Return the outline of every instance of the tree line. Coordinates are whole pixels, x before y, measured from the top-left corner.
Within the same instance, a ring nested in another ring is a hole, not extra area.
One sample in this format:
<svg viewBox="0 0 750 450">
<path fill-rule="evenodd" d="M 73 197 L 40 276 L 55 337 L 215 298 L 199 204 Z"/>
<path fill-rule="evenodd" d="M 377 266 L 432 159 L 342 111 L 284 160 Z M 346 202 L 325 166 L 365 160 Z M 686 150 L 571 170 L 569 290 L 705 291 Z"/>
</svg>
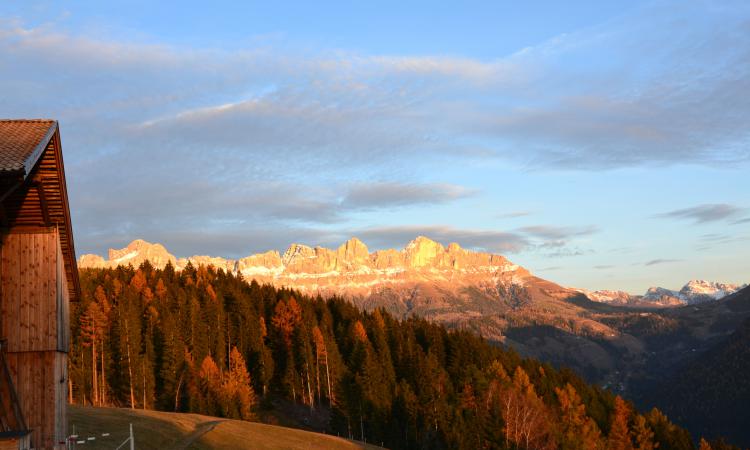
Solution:
<svg viewBox="0 0 750 450">
<path fill-rule="evenodd" d="M 325 432 L 384 445 L 390 448 L 654 450 L 697 448 L 690 435 L 656 409 L 642 415 L 629 403 L 606 390 L 587 384 L 572 371 L 521 357 L 509 349 L 498 347 L 467 331 L 451 330 L 418 318 L 399 320 L 381 310 L 362 312 L 345 299 L 306 296 L 292 290 L 245 281 L 242 276 L 209 267 L 189 265 L 180 272 L 170 265 L 158 270 L 146 261 L 139 268 L 81 269 L 82 300 L 71 311 L 72 342 L 69 357 L 69 396 L 72 403 L 190 412 L 247 420 L 267 419 L 281 403 L 325 419 Z M 701 450 L 731 448 L 722 443 L 700 441 Z"/>
</svg>

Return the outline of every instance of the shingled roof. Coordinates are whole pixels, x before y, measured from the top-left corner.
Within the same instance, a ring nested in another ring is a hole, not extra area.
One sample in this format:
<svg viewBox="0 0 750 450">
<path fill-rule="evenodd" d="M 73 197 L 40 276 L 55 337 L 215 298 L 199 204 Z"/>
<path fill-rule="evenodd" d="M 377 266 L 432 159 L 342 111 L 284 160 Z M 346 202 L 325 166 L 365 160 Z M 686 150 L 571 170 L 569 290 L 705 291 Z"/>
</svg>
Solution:
<svg viewBox="0 0 750 450">
<path fill-rule="evenodd" d="M 57 129 L 57 122 L 53 120 L 41 119 L 23 119 L 19 120 L 0 120 L 0 172 L 7 173 L 17 173 L 25 178 L 30 173 L 36 162 Z"/>
<path fill-rule="evenodd" d="M 65 268 L 71 302 L 80 299 L 80 289 L 68 200 L 58 121 L 46 119 L 0 119 L 0 228 L 15 229 L 34 227 L 56 227 L 60 235 L 60 243 L 65 261 Z"/>
</svg>

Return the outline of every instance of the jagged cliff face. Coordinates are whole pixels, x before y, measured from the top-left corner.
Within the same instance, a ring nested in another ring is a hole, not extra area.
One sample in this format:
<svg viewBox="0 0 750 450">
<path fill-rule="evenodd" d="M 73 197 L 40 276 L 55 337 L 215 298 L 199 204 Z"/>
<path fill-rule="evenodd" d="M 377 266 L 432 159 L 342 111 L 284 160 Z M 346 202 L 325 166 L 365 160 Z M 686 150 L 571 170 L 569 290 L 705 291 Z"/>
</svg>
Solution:
<svg viewBox="0 0 750 450">
<path fill-rule="evenodd" d="M 237 260 L 206 256 L 195 256 L 178 259 L 159 244 L 151 244 L 142 240 L 135 240 L 121 250 L 110 249 L 107 260 L 97 255 L 82 255 L 79 260 L 79 268 L 104 268 L 130 264 L 136 267 L 147 260 L 160 269 L 170 262 L 178 269 L 183 269 L 189 261 L 193 266 L 210 265 L 223 270 L 241 274 L 247 279 L 254 279 L 261 283 L 292 287 L 303 291 L 355 295 L 369 295 L 387 285 L 394 285 L 446 281 L 458 286 L 501 280 L 510 283 L 522 284 L 530 275 L 528 271 L 511 263 L 503 256 L 466 250 L 454 243 L 446 247 L 425 237 L 418 237 L 401 250 L 388 249 L 370 253 L 366 245 L 357 238 L 352 238 L 335 250 L 293 243 L 282 255 L 275 251 L 251 255 Z"/>
<path fill-rule="evenodd" d="M 509 322 L 517 324 L 527 321 L 554 323 L 562 315 L 579 315 L 581 309 L 564 300 L 578 293 L 534 276 L 525 269 L 510 262 L 503 256 L 464 249 L 455 243 L 446 246 L 425 237 L 417 237 L 401 250 L 390 249 L 371 252 L 361 240 L 352 238 L 336 249 L 293 244 L 282 254 L 275 251 L 252 255 L 236 260 L 205 256 L 177 258 L 160 245 L 137 240 L 120 250 L 110 250 L 108 260 L 96 255 L 83 255 L 79 261 L 79 268 L 104 268 L 130 264 L 136 267 L 148 259 L 155 267 L 163 267 L 170 261 L 179 271 L 190 262 L 193 266 L 209 265 L 234 273 L 241 273 L 245 279 L 293 288 L 309 294 L 340 295 L 367 309 L 382 307 L 397 315 L 407 316 L 412 314 L 458 326 L 470 326 L 488 337 L 500 339 Z M 585 320 L 584 327 L 598 334 L 609 334 L 611 329 L 595 322 Z"/>
<path fill-rule="evenodd" d="M 154 244 L 138 239 L 131 242 L 127 247 L 118 250 L 114 249 L 109 249 L 107 261 L 99 255 L 87 254 L 83 255 L 79 258 L 78 265 L 81 268 L 99 268 L 114 267 L 131 264 L 136 267 L 146 260 L 150 261 L 154 266 L 163 267 L 169 262 L 176 266 L 177 260 L 174 256 L 170 254 L 164 246 L 160 244 Z"/>
</svg>

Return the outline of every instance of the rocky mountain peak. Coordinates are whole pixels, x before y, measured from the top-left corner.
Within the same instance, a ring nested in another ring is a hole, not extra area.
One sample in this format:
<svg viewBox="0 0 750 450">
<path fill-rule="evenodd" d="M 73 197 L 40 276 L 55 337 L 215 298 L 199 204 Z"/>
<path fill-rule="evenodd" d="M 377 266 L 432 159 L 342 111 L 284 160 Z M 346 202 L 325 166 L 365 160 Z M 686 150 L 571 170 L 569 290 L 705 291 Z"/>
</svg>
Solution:
<svg viewBox="0 0 750 450">
<path fill-rule="evenodd" d="M 745 285 L 732 284 L 701 280 L 691 280 L 682 287 L 678 293 L 680 297 L 686 300 L 688 304 L 718 299 L 742 289 Z"/>
<path fill-rule="evenodd" d="M 301 244 L 296 243 L 292 243 L 282 256 L 282 261 L 284 265 L 290 265 L 297 261 L 301 259 L 310 258 L 315 256 L 315 250 L 311 247 Z"/>
<path fill-rule="evenodd" d="M 342 262 L 357 263 L 362 264 L 369 260 L 370 256 L 368 248 L 362 241 L 355 237 L 353 237 L 340 246 L 337 250 L 337 259 Z"/>
<path fill-rule="evenodd" d="M 440 244 L 424 236 L 419 236 L 408 244 L 404 250 L 405 260 L 406 264 L 410 267 L 417 268 L 426 266 L 430 266 L 437 257 L 445 252 L 445 248 Z"/>
<path fill-rule="evenodd" d="M 138 266 L 143 262 L 147 260 L 157 267 L 161 267 L 170 261 L 174 266 L 177 261 L 174 255 L 170 254 L 164 246 L 158 243 L 150 243 L 141 239 L 137 239 L 130 242 L 124 249 L 109 249 L 108 254 L 108 260 L 117 264 Z"/>
<path fill-rule="evenodd" d="M 462 252 L 463 250 L 459 244 L 454 242 L 448 245 L 447 249 L 448 253 L 454 254 L 457 253 Z"/>
<path fill-rule="evenodd" d="M 664 296 L 676 296 L 677 294 L 675 291 L 668 289 L 660 287 L 649 287 L 644 297 L 649 298 L 656 298 Z"/>
</svg>

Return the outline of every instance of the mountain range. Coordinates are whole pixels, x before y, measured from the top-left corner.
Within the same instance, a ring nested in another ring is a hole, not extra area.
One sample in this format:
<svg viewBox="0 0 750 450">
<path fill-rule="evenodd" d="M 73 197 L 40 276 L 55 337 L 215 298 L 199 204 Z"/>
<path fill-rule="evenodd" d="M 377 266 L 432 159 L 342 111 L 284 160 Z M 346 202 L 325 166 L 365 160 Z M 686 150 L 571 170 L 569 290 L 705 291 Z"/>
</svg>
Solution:
<svg viewBox="0 0 750 450">
<path fill-rule="evenodd" d="M 593 291 L 579 290 L 589 298 L 594 301 L 625 306 L 651 307 L 668 307 L 690 305 L 716 300 L 734 293 L 747 286 L 747 284 L 731 284 L 702 280 L 691 280 L 678 290 L 673 290 L 661 287 L 651 287 L 642 295 L 635 295 L 622 291 L 603 290 Z"/>
<path fill-rule="evenodd" d="M 179 270 L 189 263 L 195 266 L 208 265 L 241 275 L 248 280 L 296 289 L 306 294 L 338 295 L 346 297 L 365 310 L 382 307 L 399 316 L 416 315 L 456 326 L 470 324 L 489 337 L 500 340 L 510 313 L 530 308 L 539 310 L 532 315 L 542 318 L 552 308 L 576 315 L 575 307 L 564 300 L 581 294 L 534 276 L 524 268 L 512 263 L 502 256 L 463 249 L 456 243 L 445 246 L 421 235 L 400 250 L 390 249 L 371 252 L 361 240 L 352 238 L 336 249 L 293 244 L 282 254 L 276 251 L 270 251 L 235 260 L 206 256 L 178 258 L 168 252 L 164 246 L 137 239 L 121 250 L 110 249 L 107 261 L 98 255 L 82 255 L 79 260 L 79 268 L 108 268 L 130 264 L 136 267 L 147 260 L 156 267 L 162 267 L 169 262 Z M 610 334 L 608 327 L 591 322 L 592 332 L 603 335 Z M 498 313 L 505 313 L 500 321 Z"/>
<path fill-rule="evenodd" d="M 501 255 L 470 251 L 453 242 L 446 247 L 424 236 L 419 236 L 401 250 L 389 249 L 370 253 L 366 245 L 357 238 L 351 238 L 336 249 L 293 244 L 282 254 L 274 250 L 237 259 L 198 255 L 185 258 L 177 258 L 162 245 L 138 239 L 121 249 L 110 249 L 106 260 L 99 255 L 87 254 L 80 257 L 78 262 L 79 268 L 109 268 L 130 264 L 136 267 L 147 260 L 156 267 L 162 268 L 169 262 L 179 271 L 189 263 L 194 266 L 207 265 L 233 273 L 241 273 L 245 279 L 292 288 L 308 293 L 333 294 L 351 297 L 370 297 L 386 291 L 410 289 L 416 284 L 448 282 L 453 288 L 473 286 L 480 288 L 501 283 L 510 289 L 537 284 L 544 280 L 535 277 L 526 269 L 511 262 Z M 634 295 L 623 291 L 572 289 L 556 286 L 551 290 L 573 296 L 581 292 L 592 301 L 624 306 L 651 307 L 667 307 L 697 304 L 718 299 L 735 292 L 748 285 L 729 284 L 700 280 L 691 280 L 678 291 L 660 287 L 650 287 L 644 295 Z M 400 305 L 403 313 L 413 312 L 409 305 Z"/>
</svg>

